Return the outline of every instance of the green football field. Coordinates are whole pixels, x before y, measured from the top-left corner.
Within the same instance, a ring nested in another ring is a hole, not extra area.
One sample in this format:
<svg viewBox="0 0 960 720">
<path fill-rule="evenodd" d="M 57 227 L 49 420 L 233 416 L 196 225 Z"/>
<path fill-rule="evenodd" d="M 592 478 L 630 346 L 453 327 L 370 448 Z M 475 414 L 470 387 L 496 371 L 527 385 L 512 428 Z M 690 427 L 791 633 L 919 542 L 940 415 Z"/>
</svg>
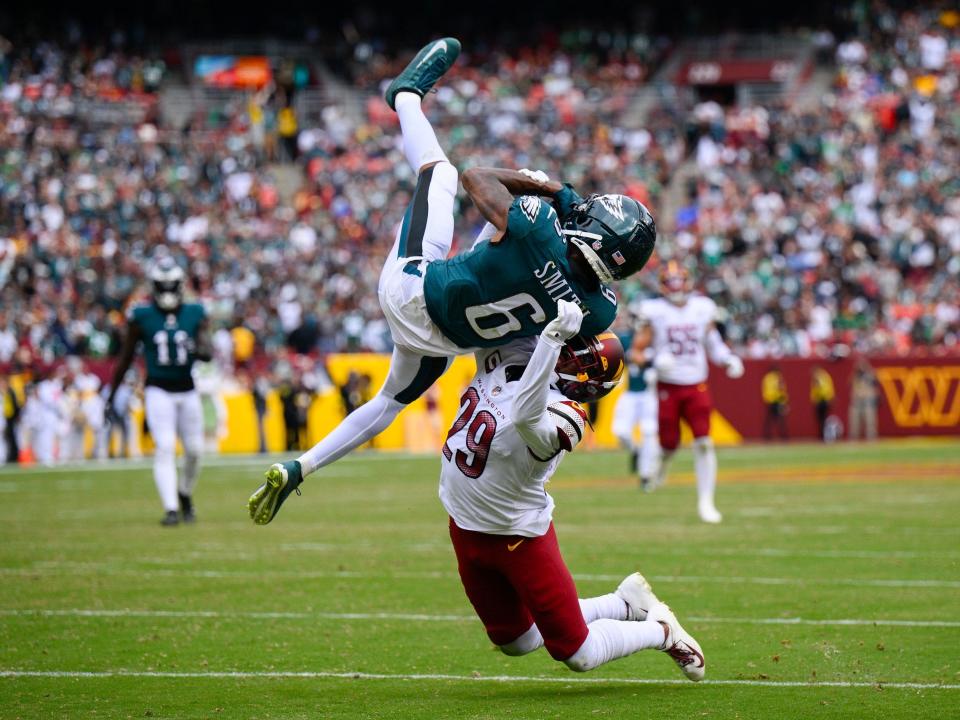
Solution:
<svg viewBox="0 0 960 720">
<path fill-rule="evenodd" d="M 165 530 L 148 463 L 0 471 L 3 522 L 0 531 L 0 718 L 853 718 L 960 718 L 960 442 L 908 441 L 865 445 L 749 447 L 719 451 L 721 526 L 705 526 L 696 519 L 689 450 L 678 460 L 670 485 L 649 496 L 638 492 L 621 453 L 579 453 L 567 458 L 550 488 L 557 501 L 556 526 L 564 553 L 583 597 L 611 591 L 625 575 L 639 568 L 705 648 L 708 680 L 693 685 L 662 652 L 646 651 L 579 676 L 541 652 L 522 658 L 507 658 L 492 648 L 460 588 L 443 510 L 436 497 L 438 462 L 435 458 L 380 454 L 355 455 L 311 478 L 269 527 L 255 527 L 246 516 L 245 502 L 268 462 L 261 458 L 210 458 L 197 487 L 198 524 Z"/>
</svg>

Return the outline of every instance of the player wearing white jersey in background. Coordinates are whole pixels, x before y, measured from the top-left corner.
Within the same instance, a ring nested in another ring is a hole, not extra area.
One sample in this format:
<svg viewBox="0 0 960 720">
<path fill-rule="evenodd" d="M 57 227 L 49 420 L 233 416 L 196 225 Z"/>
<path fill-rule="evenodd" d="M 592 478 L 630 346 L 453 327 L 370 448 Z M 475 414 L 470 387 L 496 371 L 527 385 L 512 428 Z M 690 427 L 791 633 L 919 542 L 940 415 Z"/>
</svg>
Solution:
<svg viewBox="0 0 960 720">
<path fill-rule="evenodd" d="M 545 646 L 552 657 L 578 673 L 651 647 L 667 652 L 690 680 L 701 680 L 705 671 L 702 651 L 665 604 L 659 601 L 639 572 L 628 576 L 612 594 L 580 600 L 572 578 L 561 556 L 552 522 L 554 502 L 544 488 L 567 450 L 572 452 L 582 437 L 586 413 L 575 400 L 596 400 L 615 386 L 622 372 L 622 346 L 612 333 L 566 341 L 578 332 L 583 314 L 575 304 L 560 300 L 557 318 L 548 324 L 538 339 L 527 338 L 477 352 L 477 373 L 461 399 L 461 413 L 452 426 L 444 446 L 439 497 L 450 516 L 449 527 L 463 586 L 491 640 L 508 656 L 524 655 Z"/>
<path fill-rule="evenodd" d="M 729 378 L 739 378 L 744 372 L 743 362 L 724 343 L 714 323 L 717 311 L 715 303 L 707 297 L 691 294 L 692 282 L 686 270 L 677 261 L 670 261 L 661 272 L 662 298 L 642 301 L 640 305 L 640 317 L 645 326 L 638 347 L 652 347 L 653 365 L 657 373 L 659 410 L 658 419 L 661 456 L 653 487 L 663 484 L 671 459 L 679 444 L 681 417 L 690 425 L 694 438 L 694 461 L 697 483 L 699 515 L 704 522 L 718 523 L 723 519 L 715 505 L 715 494 L 717 467 L 715 450 L 710 435 L 710 418 L 712 403 L 707 386 L 708 369 L 707 356 L 715 363 L 725 367 Z"/>
</svg>

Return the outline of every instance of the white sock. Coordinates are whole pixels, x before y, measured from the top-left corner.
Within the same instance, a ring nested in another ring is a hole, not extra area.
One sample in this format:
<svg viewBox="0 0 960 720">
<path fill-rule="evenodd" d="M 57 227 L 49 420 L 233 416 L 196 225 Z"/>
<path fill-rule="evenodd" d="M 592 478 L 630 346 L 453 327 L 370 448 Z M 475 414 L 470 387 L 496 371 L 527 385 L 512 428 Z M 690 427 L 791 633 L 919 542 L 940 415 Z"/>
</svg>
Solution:
<svg viewBox="0 0 960 720">
<path fill-rule="evenodd" d="M 661 486 L 665 483 L 668 470 L 674 454 L 675 450 L 663 450 L 661 449 L 659 453 L 659 461 L 657 465 L 656 476 L 656 485 Z"/>
<path fill-rule="evenodd" d="M 713 507 L 716 483 L 717 465 L 716 456 L 712 439 L 708 437 L 694 439 L 694 464 L 697 483 L 698 501 L 700 506 Z"/>
<path fill-rule="evenodd" d="M 537 650 L 543 646 L 545 641 L 534 623 L 526 632 L 511 642 L 504 645 L 499 646 L 501 651 L 508 656 L 521 656 Z"/>
<path fill-rule="evenodd" d="M 177 511 L 179 507 L 179 500 L 177 494 L 177 474 L 175 452 L 174 448 L 156 448 L 154 458 L 154 473 L 155 483 L 165 511 Z"/>
<path fill-rule="evenodd" d="M 598 619 L 627 620 L 629 611 L 626 602 L 614 593 L 591 598 L 583 598 L 579 600 L 582 613 L 585 621 L 588 625 Z"/>
<path fill-rule="evenodd" d="M 637 622 L 621 621 L 606 619 L 599 619 L 588 625 L 589 634 L 582 646 L 569 658 L 564 661 L 573 671 L 584 672 L 593 669 L 610 661 L 631 655 L 641 650 L 661 647 L 664 641 L 664 627 L 658 622 L 649 620 Z"/>
<path fill-rule="evenodd" d="M 644 478 L 652 479 L 656 472 L 659 461 L 660 449 L 656 431 L 649 432 L 644 429 L 639 461 L 639 475 Z"/>
<path fill-rule="evenodd" d="M 298 458 L 304 478 L 323 466 L 335 461 L 357 447 L 370 440 L 388 427 L 405 405 L 379 394 L 344 418 L 336 428 L 318 443 Z"/>
<path fill-rule="evenodd" d="M 441 148 L 431 125 L 424 114 L 421 107 L 421 99 L 417 94 L 410 92 L 401 92 L 396 95 L 395 104 L 401 127 L 404 153 L 414 173 L 418 173 L 424 165 L 440 161 L 449 161 Z"/>
</svg>

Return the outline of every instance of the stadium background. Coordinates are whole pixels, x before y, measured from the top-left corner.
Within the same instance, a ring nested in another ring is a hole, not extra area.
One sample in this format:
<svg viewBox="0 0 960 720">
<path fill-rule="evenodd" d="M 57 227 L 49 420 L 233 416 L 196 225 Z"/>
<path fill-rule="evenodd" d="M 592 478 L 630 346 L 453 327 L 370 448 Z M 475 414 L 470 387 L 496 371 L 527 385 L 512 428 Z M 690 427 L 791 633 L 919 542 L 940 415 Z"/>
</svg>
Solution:
<svg viewBox="0 0 960 720">
<path fill-rule="evenodd" d="M 472 13 L 431 3 L 401 17 L 379 13 L 375 5 L 317 10 L 295 3 L 276 13 L 231 13 L 216 5 L 189 9 L 191 22 L 184 26 L 178 5 L 148 8 L 91 4 L 42 17 L 36 8 L 4 8 L 0 148 L 0 361 L 22 405 L 31 382 L 52 376 L 71 357 L 105 381 L 128 307 L 144 297 L 143 274 L 158 246 L 168 246 L 187 267 L 191 293 L 205 303 L 214 322 L 217 363 L 208 373 L 213 396 L 223 396 L 229 417 L 219 419 L 222 451 L 256 447 L 254 390 L 267 397 L 267 445 L 274 449 L 283 433 L 276 388 L 293 384 L 313 399 L 306 439 L 319 438 L 344 412 L 338 389 L 356 362 L 366 395 L 382 377 L 383 360 L 341 358 L 343 352 L 387 353 L 390 341 L 374 293 L 379 266 L 414 180 L 398 156 L 395 119 L 380 100 L 381 85 L 399 69 L 426 16 L 465 37 L 467 55 L 427 108 L 460 169 L 479 163 L 542 168 L 587 192 L 616 186 L 651 206 L 661 229 L 657 257 L 639 279 L 621 284 L 620 331 L 628 325 L 630 305 L 656 291 L 657 262 L 680 256 L 723 309 L 722 330 L 748 362 L 748 375 L 735 385 L 715 372 L 719 442 L 762 437 L 760 379 L 773 362 L 783 366 L 791 395 L 790 437 L 814 437 L 817 429 L 807 403 L 809 366 L 820 363 L 832 375 L 837 395 L 832 412 L 845 423 L 853 360 L 900 369 L 878 373 L 880 434 L 951 433 L 959 420 L 960 195 L 958 191 L 957 14 L 946 6 L 859 2 L 757 10 L 751 3 L 725 4 L 722 15 L 708 4 L 554 8 L 554 13 L 494 4 L 479 24 Z M 444 425 L 453 415 L 465 370 L 441 383 L 436 402 Z M 471 241 L 482 221 L 465 200 L 458 215 L 455 251 Z M 414 447 L 409 416 L 383 437 L 379 447 Z M 608 400 L 599 412 L 597 443 L 611 446 Z M 63 379 L 65 417 L 81 392 L 70 385 L 76 371 Z"/>
<path fill-rule="evenodd" d="M 492 652 L 460 586 L 436 486 L 436 455 L 357 452 L 310 480 L 267 529 L 250 523 L 244 502 L 276 455 L 204 457 L 195 525 L 161 528 L 150 460 L 0 468 L 0 687 L 0 718 L 75 717 L 439 718 L 544 717 L 945 718 L 957 715 L 960 584 L 957 310 L 958 29 L 953 5 L 903 2 L 506 4 L 376 4 L 58 3 L 0 3 L 0 383 L 71 379 L 79 365 L 107 377 L 126 306 L 146 295 L 140 283 L 157 246 L 172 246 L 216 322 L 219 356 L 200 384 L 228 394 L 228 443 L 253 448 L 257 393 L 270 395 L 269 446 L 285 443 L 280 393 L 320 390 L 308 435 L 342 416 L 341 384 L 350 367 L 380 373 L 379 354 L 362 366 L 353 351 L 386 349 L 371 282 L 410 189 L 378 91 L 426 36 L 459 34 L 469 50 L 447 92 L 430 97 L 430 112 L 459 161 L 539 166 L 589 191 L 623 179 L 654 208 L 662 232 L 659 258 L 682 254 L 728 313 L 723 329 L 748 366 L 741 382 L 711 376 L 719 411 L 746 439 L 763 436 L 762 378 L 778 365 L 788 386 L 790 438 L 811 437 L 810 366 L 825 367 L 837 388 L 832 412 L 846 425 L 853 367 L 864 357 L 875 373 L 881 435 L 935 433 L 952 437 L 833 443 L 752 443 L 718 449 L 721 525 L 702 524 L 695 513 L 693 453 L 681 451 L 665 488 L 643 495 L 621 452 L 573 452 L 551 482 L 564 555 L 583 595 L 606 593 L 627 573 L 640 568 L 710 653 L 708 679 L 693 686 L 657 653 L 644 653 L 581 677 L 539 653 L 520 659 Z M 205 85 L 195 74 L 197 56 L 219 57 L 206 68 L 273 76 L 276 89 L 263 94 Z M 470 365 L 462 358 L 436 398 L 441 415 L 450 413 Z M 656 291 L 655 266 L 619 290 L 630 300 Z M 378 442 L 381 448 L 429 415 L 424 401 Z M 476 230 L 477 214 L 464 205 L 456 230 L 461 246 Z M 279 113 L 290 106 L 298 142 L 281 138 Z M 756 73 L 734 84 L 711 85 L 729 71 Z M 269 59 L 231 64 L 223 56 Z"/>
</svg>

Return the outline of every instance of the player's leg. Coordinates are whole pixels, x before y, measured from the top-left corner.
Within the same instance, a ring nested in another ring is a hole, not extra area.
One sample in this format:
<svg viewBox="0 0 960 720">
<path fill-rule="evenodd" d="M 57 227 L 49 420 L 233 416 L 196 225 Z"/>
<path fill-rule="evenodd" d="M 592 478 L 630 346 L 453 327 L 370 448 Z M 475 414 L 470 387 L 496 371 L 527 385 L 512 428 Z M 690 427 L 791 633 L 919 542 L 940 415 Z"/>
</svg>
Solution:
<svg viewBox="0 0 960 720">
<path fill-rule="evenodd" d="M 185 522 L 193 522 L 195 518 L 193 496 L 199 472 L 204 440 L 202 404 L 199 393 L 195 391 L 179 394 L 177 405 L 177 432 L 184 449 L 184 462 L 183 471 L 179 474 L 178 497 L 180 511 Z"/>
<path fill-rule="evenodd" d="M 423 356 L 400 347 L 395 347 L 387 377 L 378 393 L 369 401 L 344 418 L 335 429 L 296 460 L 274 465 L 267 471 L 266 482 L 249 498 L 248 507 L 251 516 L 257 524 L 268 524 L 290 493 L 297 490 L 304 477 L 333 462 L 370 440 L 388 427 L 401 410 L 420 396 L 444 373 L 451 363 L 451 358 Z"/>
<path fill-rule="evenodd" d="M 508 578 L 536 622 L 536 626 L 550 655 L 576 671 L 586 671 L 605 663 L 650 647 L 658 647 L 664 643 L 665 633 L 660 623 L 643 620 L 625 621 L 628 611 L 625 600 L 616 594 L 586 601 L 579 600 L 574 582 L 560 553 L 553 525 L 543 537 L 525 539 L 523 543 L 509 551 L 509 538 L 498 539 L 494 553 L 488 556 Z M 588 624 L 583 612 L 584 605 L 591 614 L 609 613 L 624 620 L 599 617 Z"/>
<path fill-rule="evenodd" d="M 154 457 L 154 479 L 165 513 L 163 524 L 174 525 L 179 521 L 178 513 L 177 476 L 175 452 L 176 432 L 176 413 L 174 399 L 171 394 L 159 388 L 151 386 L 145 389 L 145 409 L 147 421 L 155 444 Z"/>
<path fill-rule="evenodd" d="M 637 416 L 637 392 L 624 391 L 618 398 L 614 408 L 612 426 L 612 432 L 622 446 L 627 449 L 630 454 L 630 473 L 638 472 L 638 461 L 636 444 L 633 437 Z"/>
<path fill-rule="evenodd" d="M 445 258 L 450 250 L 453 230 L 453 201 L 458 187 L 458 175 L 440 145 L 432 126 L 422 110 L 421 99 L 453 64 L 460 52 L 460 44 L 455 38 L 445 38 L 426 45 L 388 88 L 385 99 L 397 113 L 401 129 L 404 154 L 411 168 L 418 176 L 417 186 L 413 200 L 404 217 L 400 235 L 398 257 L 424 257 L 429 260 Z"/>
<path fill-rule="evenodd" d="M 713 442 L 710 436 L 710 417 L 712 405 L 709 393 L 706 388 L 696 387 L 686 400 L 683 407 L 683 415 L 689 424 L 694 436 L 694 466 L 697 485 L 699 517 L 705 522 L 712 523 L 721 523 L 722 516 L 715 506 L 715 493 L 717 474 L 717 461 Z"/>
<path fill-rule="evenodd" d="M 420 110 L 420 100 L 452 66 L 459 55 L 461 47 L 459 41 L 454 38 L 445 38 L 432 42 L 422 48 L 403 71 L 391 83 L 384 94 L 387 104 L 398 113 L 403 135 L 405 154 L 414 172 L 418 172 L 425 165 L 445 158 L 437 142 L 433 130 Z"/>
<path fill-rule="evenodd" d="M 658 390 L 658 421 L 659 459 L 651 488 L 661 487 L 665 482 L 669 467 L 680 440 L 680 386 L 666 386 L 661 384 Z"/>
<path fill-rule="evenodd" d="M 516 656 L 527 654 L 543 647 L 543 639 L 538 630 L 531 615 L 504 574 L 489 566 L 487 559 L 494 547 L 510 540 L 499 536 L 493 536 L 461 529 L 450 519 L 449 532 L 458 562 L 458 571 L 466 594 L 482 622 L 491 641 L 507 655 Z"/>
<path fill-rule="evenodd" d="M 642 485 L 650 484 L 655 475 L 659 461 L 660 449 L 658 434 L 658 413 L 656 391 L 651 388 L 641 394 L 638 400 L 639 422 L 642 435 L 638 468 Z"/>
</svg>

